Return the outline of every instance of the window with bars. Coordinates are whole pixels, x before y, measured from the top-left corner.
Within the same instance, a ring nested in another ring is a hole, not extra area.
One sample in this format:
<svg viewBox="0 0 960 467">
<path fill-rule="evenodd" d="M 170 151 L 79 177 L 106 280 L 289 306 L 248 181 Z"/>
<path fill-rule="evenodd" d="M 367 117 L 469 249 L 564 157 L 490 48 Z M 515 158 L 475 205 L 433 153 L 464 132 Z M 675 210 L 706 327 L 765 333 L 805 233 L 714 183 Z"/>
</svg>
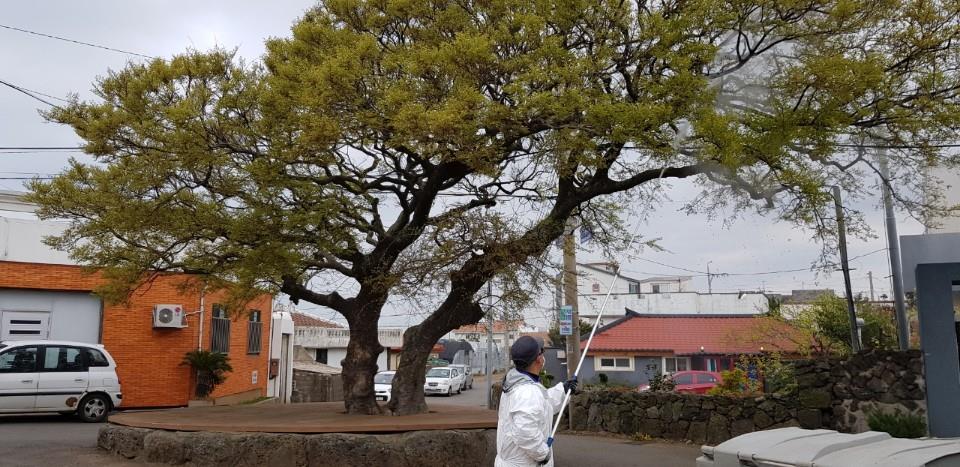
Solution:
<svg viewBox="0 0 960 467">
<path fill-rule="evenodd" d="M 213 312 L 211 330 L 211 351 L 225 354 L 229 354 L 230 342 L 230 320 L 227 316 L 227 309 L 222 305 L 218 304 L 214 304 L 212 308 Z"/>
<path fill-rule="evenodd" d="M 262 346 L 262 329 L 261 310 L 250 310 L 248 326 L 247 354 L 260 354 Z"/>
</svg>

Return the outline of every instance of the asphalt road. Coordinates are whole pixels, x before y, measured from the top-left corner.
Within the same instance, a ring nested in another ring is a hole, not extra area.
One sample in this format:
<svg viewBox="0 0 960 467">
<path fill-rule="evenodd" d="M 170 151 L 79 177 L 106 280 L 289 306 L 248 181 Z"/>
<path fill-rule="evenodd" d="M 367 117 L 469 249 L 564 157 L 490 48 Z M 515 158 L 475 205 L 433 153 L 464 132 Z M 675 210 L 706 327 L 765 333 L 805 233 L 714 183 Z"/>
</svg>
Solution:
<svg viewBox="0 0 960 467">
<path fill-rule="evenodd" d="M 696 445 L 650 442 L 638 442 L 617 438 L 561 434 L 557 436 L 554 446 L 555 467 L 621 467 L 626 466 L 649 467 L 695 467 L 701 449 Z"/>
<path fill-rule="evenodd" d="M 63 466 L 76 467 L 114 467 L 141 466 L 148 465 L 123 460 L 96 450 L 96 442 L 99 429 L 103 424 L 88 424 L 75 419 L 56 415 L 29 415 L 27 416 L 0 416 L 0 466 L 7 467 Z"/>
</svg>

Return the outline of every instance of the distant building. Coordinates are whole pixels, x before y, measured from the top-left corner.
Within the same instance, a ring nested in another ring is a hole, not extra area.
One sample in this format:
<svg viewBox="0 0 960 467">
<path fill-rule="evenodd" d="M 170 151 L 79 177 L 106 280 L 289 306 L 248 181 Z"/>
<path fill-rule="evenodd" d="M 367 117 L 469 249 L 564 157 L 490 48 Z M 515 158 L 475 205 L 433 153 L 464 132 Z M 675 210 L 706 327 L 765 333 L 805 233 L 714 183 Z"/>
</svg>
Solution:
<svg viewBox="0 0 960 467">
<path fill-rule="evenodd" d="M 218 386 L 211 396 L 215 401 L 234 402 L 253 399 L 280 391 L 275 382 L 268 393 L 268 383 L 279 376 L 270 366 L 272 323 L 272 297 L 268 294 L 259 295 L 243 309 L 228 313 L 224 306 L 230 299 L 224 290 L 198 290 L 181 287 L 196 277 L 184 274 L 159 274 L 148 284 L 142 286 L 123 303 L 110 303 L 92 292 L 108 282 L 100 272 L 91 273 L 62 251 L 55 250 L 42 242 L 43 237 L 62 234 L 68 223 L 16 218 L 4 212 L 0 217 L 0 341 L 24 339 L 37 340 L 64 340 L 103 345 L 117 361 L 117 372 L 122 383 L 124 408 L 186 406 L 193 394 L 192 369 L 182 364 L 185 353 L 199 349 L 228 354 L 232 368 L 224 384 Z M 22 193 L 0 192 L 0 211 L 31 212 L 37 207 L 22 200 Z"/>
<path fill-rule="evenodd" d="M 737 314 L 750 315 L 766 313 L 769 309 L 767 298 L 764 294 L 756 292 L 720 293 L 702 293 L 691 290 L 691 276 L 660 276 L 641 279 L 622 275 L 613 281 L 617 265 L 613 263 L 578 263 L 578 311 L 581 319 L 588 321 L 596 318 L 612 283 L 612 290 L 609 301 L 602 313 L 601 324 L 608 324 L 625 316 L 623 310 L 627 308 L 636 312 L 652 314 L 683 314 L 698 315 L 721 314 Z M 558 302 L 562 302 L 562 283 L 557 290 Z"/>
<path fill-rule="evenodd" d="M 295 326 L 294 337 L 294 344 L 313 357 L 314 361 L 337 369 L 341 368 L 341 361 L 346 357 L 347 347 L 350 337 L 350 330 L 338 324 L 301 312 L 292 313 Z M 378 371 L 395 370 L 399 362 L 399 353 L 402 346 L 403 329 L 387 329 L 378 330 L 380 344 L 386 349 L 378 357 Z M 300 349 L 297 349 L 297 354 L 303 355 Z"/>
<path fill-rule="evenodd" d="M 797 355 L 799 336 L 795 339 L 786 338 L 794 332 L 790 326 L 779 321 L 767 320 L 757 316 L 733 315 L 653 315 L 628 312 L 628 315 L 598 330 L 581 369 L 580 378 L 584 381 L 595 381 L 602 372 L 609 381 L 633 386 L 646 383 L 657 374 L 689 370 L 720 371 L 731 369 L 741 355 L 753 355 L 768 352 L 778 352 L 791 356 Z M 770 333 L 772 337 L 763 337 L 770 326 L 777 326 L 777 332 Z M 581 349 L 586 343 L 581 341 Z"/>
<path fill-rule="evenodd" d="M 771 294 L 770 297 L 780 302 L 780 311 L 781 315 L 788 319 L 794 319 L 801 313 L 813 307 L 816 302 L 824 296 L 831 297 L 836 296 L 835 291 L 831 289 L 802 289 L 798 290 L 792 290 L 790 295 L 779 295 Z"/>
</svg>

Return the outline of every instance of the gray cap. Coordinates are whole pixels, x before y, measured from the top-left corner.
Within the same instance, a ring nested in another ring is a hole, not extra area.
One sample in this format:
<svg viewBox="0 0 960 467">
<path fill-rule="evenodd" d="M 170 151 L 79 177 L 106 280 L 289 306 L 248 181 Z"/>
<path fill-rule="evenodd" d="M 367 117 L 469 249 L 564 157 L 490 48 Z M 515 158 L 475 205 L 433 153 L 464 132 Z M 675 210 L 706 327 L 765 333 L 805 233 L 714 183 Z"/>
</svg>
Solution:
<svg viewBox="0 0 960 467">
<path fill-rule="evenodd" d="M 529 336 L 522 336 L 517 339 L 511 347 L 510 355 L 512 360 L 515 362 L 523 362 L 527 364 L 531 363 L 542 353 L 543 345 L 542 340 Z"/>
</svg>

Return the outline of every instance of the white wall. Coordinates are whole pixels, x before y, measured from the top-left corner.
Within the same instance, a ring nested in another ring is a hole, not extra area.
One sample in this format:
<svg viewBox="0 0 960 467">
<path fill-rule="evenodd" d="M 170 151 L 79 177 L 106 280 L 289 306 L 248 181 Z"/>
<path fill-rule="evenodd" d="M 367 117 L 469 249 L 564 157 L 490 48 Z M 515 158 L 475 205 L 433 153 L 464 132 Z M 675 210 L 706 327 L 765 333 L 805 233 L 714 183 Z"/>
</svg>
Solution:
<svg viewBox="0 0 960 467">
<path fill-rule="evenodd" d="M 0 261 L 12 261 L 21 262 L 76 265 L 66 253 L 53 249 L 42 242 L 43 237 L 61 234 L 67 227 L 67 223 L 0 217 Z"/>
<path fill-rule="evenodd" d="M 608 324 L 615 320 L 625 316 L 627 308 L 638 313 L 649 314 L 678 314 L 749 315 L 765 313 L 770 309 L 765 295 L 756 293 L 744 294 L 703 294 L 695 292 L 681 292 L 677 293 L 642 294 L 628 294 L 612 295 L 603 312 L 602 324 Z M 603 296 L 591 296 L 580 298 L 581 309 L 580 314 L 582 319 L 593 320 L 603 301 Z"/>
<path fill-rule="evenodd" d="M 268 381 L 268 396 L 276 397 L 282 401 L 289 401 L 292 393 L 294 338 L 293 340 L 294 323 L 289 312 L 279 312 L 275 311 L 271 315 L 270 359 L 280 360 L 280 371 L 286 373 Z M 286 342 L 286 351 L 284 352 L 284 342 Z M 282 338 L 287 335 L 286 341 Z"/>
<path fill-rule="evenodd" d="M 949 169 L 941 167 L 931 170 L 929 183 L 935 184 L 941 187 L 944 197 L 944 204 L 948 206 L 956 205 L 960 204 L 960 171 L 953 169 Z M 960 233 L 960 215 L 955 215 L 944 218 L 935 218 L 930 220 L 939 225 L 933 226 L 927 226 L 926 233 L 932 234 L 939 233 Z"/>
<path fill-rule="evenodd" d="M 91 294 L 79 292 L 54 292 L 30 290 L 0 290 L 0 318 L 4 312 L 48 312 L 48 334 L 42 337 L 53 340 L 63 340 L 90 343 L 99 343 L 101 338 L 101 302 L 99 298 Z"/>
<path fill-rule="evenodd" d="M 341 361 L 346 358 L 347 350 L 344 348 L 329 348 L 327 351 L 327 365 L 336 368 L 342 368 Z M 387 371 L 388 367 L 388 350 L 385 350 L 379 354 L 377 361 L 378 371 Z M 313 358 L 316 354 L 316 348 L 303 347 Z"/>
</svg>

